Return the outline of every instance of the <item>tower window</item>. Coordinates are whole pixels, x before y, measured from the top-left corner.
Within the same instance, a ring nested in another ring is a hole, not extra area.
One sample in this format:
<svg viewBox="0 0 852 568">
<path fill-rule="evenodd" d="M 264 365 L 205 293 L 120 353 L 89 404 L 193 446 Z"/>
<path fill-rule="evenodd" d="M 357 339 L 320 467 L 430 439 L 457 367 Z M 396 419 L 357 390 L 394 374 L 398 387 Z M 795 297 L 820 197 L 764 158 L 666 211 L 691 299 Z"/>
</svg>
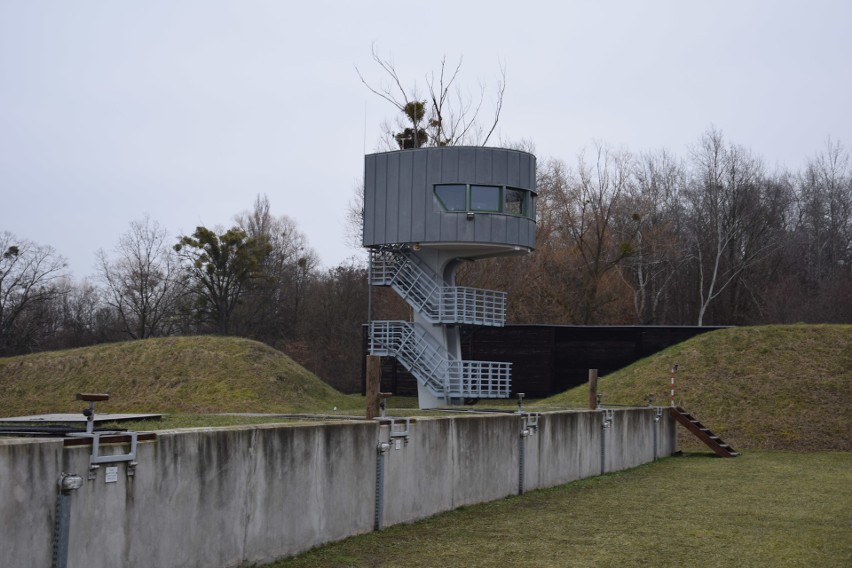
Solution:
<svg viewBox="0 0 852 568">
<path fill-rule="evenodd" d="M 527 215 L 526 198 L 526 192 L 517 189 L 509 188 L 504 189 L 504 204 L 503 211 L 506 213 L 516 215 Z"/>
<path fill-rule="evenodd" d="M 448 211 L 461 211 L 463 212 L 467 210 L 467 188 L 465 184 L 448 184 L 446 185 L 439 185 L 435 186 L 435 193 L 444 208 Z"/>
<path fill-rule="evenodd" d="M 500 212 L 500 192 L 501 188 L 498 186 L 470 185 L 470 192 L 471 198 L 470 209 L 473 211 Z"/>
<path fill-rule="evenodd" d="M 535 195 L 528 190 L 496 185 L 466 184 L 435 184 L 434 189 L 434 194 L 438 203 L 443 210 L 451 212 L 475 212 L 498 213 L 535 219 Z"/>
</svg>

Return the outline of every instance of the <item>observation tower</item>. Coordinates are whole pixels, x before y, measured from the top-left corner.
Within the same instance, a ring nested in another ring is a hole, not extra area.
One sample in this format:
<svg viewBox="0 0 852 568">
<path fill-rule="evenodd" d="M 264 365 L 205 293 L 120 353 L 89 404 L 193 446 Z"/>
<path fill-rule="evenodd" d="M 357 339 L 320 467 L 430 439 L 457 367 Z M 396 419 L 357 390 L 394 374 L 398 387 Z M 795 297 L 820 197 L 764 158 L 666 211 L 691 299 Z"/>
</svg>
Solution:
<svg viewBox="0 0 852 568">
<path fill-rule="evenodd" d="M 417 379 L 420 408 L 427 408 L 462 403 L 466 399 L 510 397 L 511 362 L 462 360 L 459 325 L 504 326 L 506 313 L 506 292 L 455 286 L 455 272 L 460 263 L 489 257 L 530 253 L 535 247 L 535 156 L 522 151 L 484 147 L 438 147 L 401 150 L 365 156 L 363 244 L 370 252 L 369 284 L 375 286 L 389 286 L 412 307 L 413 321 L 371 321 L 369 325 L 369 354 L 394 357 Z"/>
</svg>

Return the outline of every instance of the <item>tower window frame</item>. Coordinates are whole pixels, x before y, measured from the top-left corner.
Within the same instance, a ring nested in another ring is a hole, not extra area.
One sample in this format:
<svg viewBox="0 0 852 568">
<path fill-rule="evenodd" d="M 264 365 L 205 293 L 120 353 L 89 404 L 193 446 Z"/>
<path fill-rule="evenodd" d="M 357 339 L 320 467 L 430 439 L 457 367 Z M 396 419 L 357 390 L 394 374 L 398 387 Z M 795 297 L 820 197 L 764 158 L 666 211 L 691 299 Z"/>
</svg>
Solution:
<svg viewBox="0 0 852 568">
<path fill-rule="evenodd" d="M 433 185 L 433 193 L 437 201 L 445 212 L 456 213 L 481 213 L 498 214 L 535 219 L 535 200 L 536 194 L 530 190 L 502 184 L 479 184 L 443 183 Z M 474 195 L 474 192 L 481 192 L 485 190 L 497 190 L 496 200 Z M 459 192 L 464 191 L 464 209 L 461 208 L 461 201 Z M 509 202 L 507 198 L 514 195 L 520 197 Z M 487 207 L 493 204 L 496 208 Z"/>
</svg>

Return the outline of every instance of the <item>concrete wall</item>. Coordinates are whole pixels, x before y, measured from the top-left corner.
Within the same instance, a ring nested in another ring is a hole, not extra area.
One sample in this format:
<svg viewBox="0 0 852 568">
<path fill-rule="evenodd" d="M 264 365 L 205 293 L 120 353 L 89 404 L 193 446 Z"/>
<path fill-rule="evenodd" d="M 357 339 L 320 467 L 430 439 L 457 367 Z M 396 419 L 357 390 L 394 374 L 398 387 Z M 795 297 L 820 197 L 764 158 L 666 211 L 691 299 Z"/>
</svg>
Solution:
<svg viewBox="0 0 852 568">
<path fill-rule="evenodd" d="M 59 477 L 62 470 L 63 441 L 34 441 L 19 439 L 0 439 L 0 567 L 51 567 L 52 541 Z"/>
<path fill-rule="evenodd" d="M 249 565 L 298 553 L 320 544 L 373 530 L 377 517 L 383 526 L 420 519 L 455 507 L 497 499 L 519 492 L 522 471 L 525 490 L 552 486 L 600 473 L 603 452 L 606 471 L 631 467 L 675 451 L 674 423 L 667 412 L 657 424 L 653 409 L 616 410 L 610 427 L 602 428 L 602 412 L 562 412 L 541 415 L 537 432 L 521 441 L 523 418 L 517 415 L 474 415 L 461 417 L 421 418 L 410 425 L 408 440 L 390 437 L 390 426 L 373 422 L 260 426 L 159 432 L 156 441 L 139 443 L 135 476 L 127 477 L 125 464 L 118 464 L 118 481 L 106 484 L 104 465 L 96 478 L 71 494 L 69 567 L 219 567 Z M 90 447 L 64 447 L 62 440 L 1 439 L 0 444 L 0 566 L 50 566 L 60 472 L 76 473 L 86 478 Z M 376 511 L 377 468 L 383 467 L 383 506 Z M 104 446 L 102 453 L 124 453 L 126 446 Z M 384 454 L 377 451 L 379 442 L 390 442 Z"/>
</svg>

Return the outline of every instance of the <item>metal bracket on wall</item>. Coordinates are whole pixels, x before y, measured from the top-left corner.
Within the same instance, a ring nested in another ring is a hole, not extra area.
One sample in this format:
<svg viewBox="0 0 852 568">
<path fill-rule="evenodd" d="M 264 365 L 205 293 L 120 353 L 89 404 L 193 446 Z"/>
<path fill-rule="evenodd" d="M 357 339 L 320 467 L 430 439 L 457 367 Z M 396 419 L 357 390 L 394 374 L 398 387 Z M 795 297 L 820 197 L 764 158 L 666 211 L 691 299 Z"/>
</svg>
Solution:
<svg viewBox="0 0 852 568">
<path fill-rule="evenodd" d="M 97 471 L 102 463 L 112 463 L 127 462 L 127 476 L 135 476 L 138 432 L 116 431 L 110 431 L 94 432 L 94 402 L 109 400 L 109 394 L 95 394 L 77 393 L 76 399 L 88 402 L 89 406 L 82 411 L 87 418 L 87 427 L 86 432 L 76 432 L 67 434 L 68 437 L 87 438 L 92 440 L 92 453 L 89 461 L 88 480 L 94 480 L 97 476 Z M 112 437 L 117 436 L 130 436 L 130 452 L 126 454 L 106 455 L 100 455 L 100 445 L 102 436 Z"/>
<path fill-rule="evenodd" d="M 407 443 L 410 433 L 410 418 L 405 418 L 403 419 L 390 419 L 390 425 L 389 434 L 391 439 L 396 438 L 404 438 Z"/>
<path fill-rule="evenodd" d="M 381 418 L 380 425 L 388 427 L 387 434 L 387 439 L 388 449 L 392 448 L 397 450 L 402 449 L 403 444 L 407 446 L 408 444 L 411 431 L 410 426 L 413 419 L 407 418 Z"/>
<path fill-rule="evenodd" d="M 655 407 L 655 411 L 654 420 L 655 422 L 659 423 L 662 417 L 663 413 L 663 408 L 661 407 Z"/>
<path fill-rule="evenodd" d="M 88 438 L 92 440 L 92 453 L 89 461 L 88 480 L 94 480 L 97 476 L 97 471 L 101 466 L 97 464 L 127 462 L 127 476 L 134 476 L 136 466 L 137 432 L 108 431 L 110 432 L 92 433 L 71 433 L 67 435 L 71 437 Z M 99 455 L 101 436 L 105 436 L 112 437 L 117 435 L 129 436 L 131 445 L 130 452 L 126 454 L 108 455 Z"/>
<path fill-rule="evenodd" d="M 602 427 L 607 428 L 611 427 L 614 419 L 614 409 L 603 409 L 603 414 L 604 412 L 603 418 Z"/>
<path fill-rule="evenodd" d="M 538 413 L 531 413 L 525 412 L 521 414 L 522 420 L 521 436 L 524 437 L 533 435 L 537 432 L 540 414 Z"/>
<path fill-rule="evenodd" d="M 400 444 L 408 445 L 410 433 L 410 421 L 409 417 L 404 419 L 391 419 L 389 427 L 389 439 L 393 442 L 395 449 L 401 449 Z"/>
</svg>

